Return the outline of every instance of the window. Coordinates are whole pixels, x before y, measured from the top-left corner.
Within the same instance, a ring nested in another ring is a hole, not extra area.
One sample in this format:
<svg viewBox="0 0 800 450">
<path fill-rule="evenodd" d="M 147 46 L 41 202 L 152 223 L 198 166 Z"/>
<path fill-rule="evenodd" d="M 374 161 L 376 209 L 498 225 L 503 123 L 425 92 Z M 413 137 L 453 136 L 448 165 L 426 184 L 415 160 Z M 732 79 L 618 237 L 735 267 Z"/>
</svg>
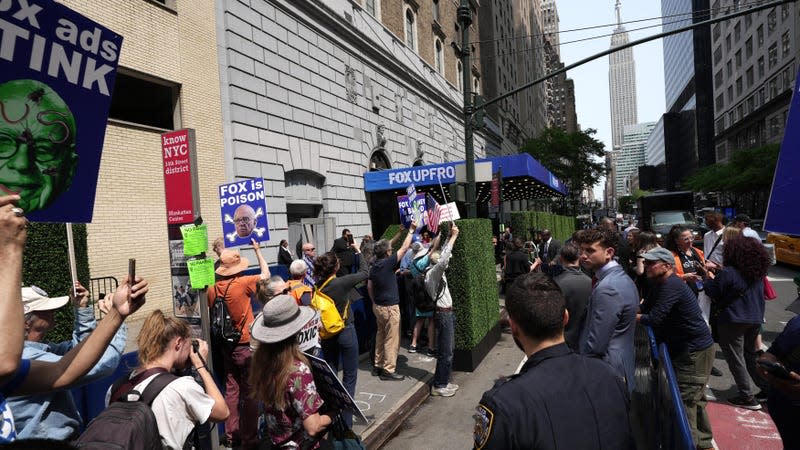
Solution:
<svg viewBox="0 0 800 450">
<path fill-rule="evenodd" d="M 714 52 L 714 64 L 717 64 L 721 61 L 722 57 L 722 50 L 720 46 L 718 46 Z"/>
<path fill-rule="evenodd" d="M 781 39 L 782 49 L 782 55 L 785 59 L 789 54 L 790 50 L 790 38 L 789 33 L 788 31 L 783 34 Z"/>
<path fill-rule="evenodd" d="M 739 96 L 742 94 L 743 88 L 743 81 L 742 77 L 738 77 L 736 81 L 736 95 Z"/>
<path fill-rule="evenodd" d="M 377 16 L 376 12 L 376 4 L 379 0 L 366 0 L 365 4 L 365 8 L 369 14 L 373 16 Z"/>
<path fill-rule="evenodd" d="M 463 66 L 461 62 L 462 61 L 458 61 L 457 66 L 457 78 L 456 85 L 458 90 L 463 92 Z"/>
<path fill-rule="evenodd" d="M 733 87 L 731 84 L 727 89 L 727 97 L 728 103 L 732 103 L 733 101 Z"/>
<path fill-rule="evenodd" d="M 411 8 L 406 8 L 405 17 L 405 24 L 406 40 L 405 42 L 408 47 L 415 51 L 417 50 L 416 43 L 416 24 L 415 15 Z"/>
<path fill-rule="evenodd" d="M 737 69 L 741 68 L 742 64 L 742 55 L 741 50 L 737 50 L 735 54 L 735 64 Z"/>
<path fill-rule="evenodd" d="M 115 87 L 112 96 L 109 118 L 131 123 L 168 130 L 173 130 L 180 124 L 179 113 L 179 101 L 180 85 L 143 74 L 137 73 L 120 68 L 116 76 Z M 141 101 L 144 97 L 148 101 Z"/>
<path fill-rule="evenodd" d="M 443 46 L 441 40 L 437 38 L 435 41 L 435 68 L 438 73 L 444 75 L 444 63 Z"/>
<path fill-rule="evenodd" d="M 721 27 L 719 23 L 715 24 L 712 30 L 713 36 L 713 41 L 715 42 L 720 38 L 721 34 Z"/>
<path fill-rule="evenodd" d="M 769 47 L 768 54 L 768 65 L 769 69 L 772 69 L 778 62 L 777 44 L 773 44 Z"/>
<path fill-rule="evenodd" d="M 741 37 L 741 22 L 737 22 L 734 27 L 734 42 L 738 43 L 740 41 Z"/>
<path fill-rule="evenodd" d="M 480 79 L 477 77 L 473 77 L 473 87 L 472 91 L 477 95 L 480 95 Z"/>
<path fill-rule="evenodd" d="M 766 103 L 766 92 L 764 88 L 762 88 L 764 87 L 760 88 L 758 92 L 758 96 L 759 104 L 762 105 Z"/>
<path fill-rule="evenodd" d="M 788 4 L 783 4 L 781 8 L 781 18 L 783 22 L 790 14 L 790 9 Z"/>
<path fill-rule="evenodd" d="M 714 86 L 715 88 L 719 88 L 723 83 L 723 73 L 721 69 L 715 74 L 714 81 Z"/>
<path fill-rule="evenodd" d="M 747 14 L 744 19 L 745 23 L 745 30 L 749 30 L 752 24 L 752 14 Z"/>
<path fill-rule="evenodd" d="M 745 54 L 746 59 L 748 59 L 752 56 L 753 52 L 753 42 L 752 37 L 751 37 L 746 40 L 745 45 Z"/>
<path fill-rule="evenodd" d="M 437 22 L 440 22 L 440 17 L 439 0 L 433 0 L 432 3 L 432 10 L 433 20 Z"/>
<path fill-rule="evenodd" d="M 774 78 L 769 81 L 768 85 L 769 89 L 769 93 L 770 99 L 774 98 L 778 95 L 777 78 Z"/>
<path fill-rule="evenodd" d="M 726 52 L 730 52 L 731 48 L 731 36 L 732 35 L 728 34 L 725 39 L 725 50 Z"/>
<path fill-rule="evenodd" d="M 747 99 L 746 104 L 746 112 L 747 114 L 751 113 L 754 109 L 754 98 L 755 97 L 751 96 Z"/>
<path fill-rule="evenodd" d="M 722 110 L 724 107 L 724 97 L 721 93 L 720 95 L 716 97 L 715 102 L 715 106 L 718 111 Z"/>
<path fill-rule="evenodd" d="M 758 58 L 758 73 L 759 79 L 763 78 L 765 74 L 765 63 L 764 58 L 763 56 Z"/>
<path fill-rule="evenodd" d="M 775 117 L 770 118 L 769 122 L 770 134 L 771 137 L 775 137 L 779 135 L 780 133 L 780 122 L 778 116 L 773 116 Z"/>
<path fill-rule="evenodd" d="M 753 66 L 751 66 L 747 69 L 746 74 L 746 78 L 747 88 L 750 88 L 754 83 L 754 73 Z"/>
<path fill-rule="evenodd" d="M 728 60 L 726 64 L 726 76 L 730 78 L 733 74 L 732 64 L 732 60 Z"/>
<path fill-rule="evenodd" d="M 774 8 L 773 8 L 768 15 L 768 34 L 772 35 L 771 34 L 774 30 L 776 26 L 777 23 L 776 18 L 776 12 Z"/>
<path fill-rule="evenodd" d="M 763 25 L 760 25 L 757 29 L 757 37 L 758 47 L 762 47 L 764 43 L 764 34 Z"/>
</svg>

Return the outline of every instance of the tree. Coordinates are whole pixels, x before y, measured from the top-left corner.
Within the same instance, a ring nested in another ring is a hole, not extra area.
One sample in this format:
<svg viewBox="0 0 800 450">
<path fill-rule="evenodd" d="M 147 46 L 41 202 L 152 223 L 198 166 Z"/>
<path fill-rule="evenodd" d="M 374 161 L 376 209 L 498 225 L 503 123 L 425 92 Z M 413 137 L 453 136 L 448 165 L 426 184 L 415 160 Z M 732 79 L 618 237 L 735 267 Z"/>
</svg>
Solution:
<svg viewBox="0 0 800 450">
<path fill-rule="evenodd" d="M 600 158 L 605 158 L 604 144 L 593 137 L 597 131 L 593 129 L 589 129 L 568 133 L 559 128 L 550 127 L 544 130 L 540 136 L 525 143 L 520 150 L 529 154 L 536 159 L 565 184 L 568 189 L 568 195 L 562 203 L 562 214 L 569 215 L 575 215 L 578 209 L 580 194 L 584 189 L 593 187 L 602 176 L 606 175 L 606 169 L 604 161 Z"/>
<path fill-rule="evenodd" d="M 619 206 L 618 211 L 624 214 L 633 214 L 633 205 L 637 202 L 633 195 L 626 195 L 618 198 L 618 204 Z"/>
</svg>

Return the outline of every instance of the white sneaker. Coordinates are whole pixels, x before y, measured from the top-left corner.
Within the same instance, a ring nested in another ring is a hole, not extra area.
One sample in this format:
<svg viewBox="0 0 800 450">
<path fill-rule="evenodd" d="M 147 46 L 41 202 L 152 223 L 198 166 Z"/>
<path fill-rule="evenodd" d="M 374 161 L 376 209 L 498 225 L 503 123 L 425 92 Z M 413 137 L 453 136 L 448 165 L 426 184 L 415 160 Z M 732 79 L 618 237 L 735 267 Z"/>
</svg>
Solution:
<svg viewBox="0 0 800 450">
<path fill-rule="evenodd" d="M 446 387 L 446 388 L 455 392 L 456 391 L 459 389 L 459 385 L 452 383 L 448 383 L 448 384 Z"/>
<path fill-rule="evenodd" d="M 435 396 L 450 397 L 454 396 L 455 392 L 455 391 L 449 389 L 445 387 L 446 388 L 435 388 L 435 387 L 431 389 L 431 396 Z"/>
</svg>

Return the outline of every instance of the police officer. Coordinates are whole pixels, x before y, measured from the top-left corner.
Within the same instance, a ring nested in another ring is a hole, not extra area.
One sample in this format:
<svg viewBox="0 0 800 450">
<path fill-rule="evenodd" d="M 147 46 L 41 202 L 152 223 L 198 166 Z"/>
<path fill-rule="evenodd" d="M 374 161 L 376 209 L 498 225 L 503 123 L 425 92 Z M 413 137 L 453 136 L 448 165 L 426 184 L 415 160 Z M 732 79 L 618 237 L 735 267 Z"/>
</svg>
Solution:
<svg viewBox="0 0 800 450">
<path fill-rule="evenodd" d="M 475 415 L 474 445 L 476 449 L 620 449 L 633 448 L 628 416 L 628 396 L 626 387 L 608 363 L 573 353 L 565 343 L 563 334 L 564 326 L 569 319 L 563 296 L 557 285 L 543 273 L 530 273 L 517 278 L 507 293 L 505 302 L 514 341 L 528 357 L 519 374 L 498 381 L 492 389 L 484 393 Z"/>
</svg>

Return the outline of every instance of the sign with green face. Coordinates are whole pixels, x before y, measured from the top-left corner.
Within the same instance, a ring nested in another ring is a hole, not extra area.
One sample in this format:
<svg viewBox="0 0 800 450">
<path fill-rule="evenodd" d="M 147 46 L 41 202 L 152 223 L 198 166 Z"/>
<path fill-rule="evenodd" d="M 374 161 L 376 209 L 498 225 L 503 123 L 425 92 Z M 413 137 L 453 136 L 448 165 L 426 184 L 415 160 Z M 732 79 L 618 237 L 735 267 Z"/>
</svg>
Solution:
<svg viewBox="0 0 800 450">
<path fill-rule="evenodd" d="M 38 0 L 34 3 L 21 0 L 0 1 L 0 194 L 19 194 L 22 200 L 18 203 L 31 221 L 68 222 L 91 222 L 104 136 L 122 41 L 122 37 L 66 7 L 51 0 Z"/>
</svg>

